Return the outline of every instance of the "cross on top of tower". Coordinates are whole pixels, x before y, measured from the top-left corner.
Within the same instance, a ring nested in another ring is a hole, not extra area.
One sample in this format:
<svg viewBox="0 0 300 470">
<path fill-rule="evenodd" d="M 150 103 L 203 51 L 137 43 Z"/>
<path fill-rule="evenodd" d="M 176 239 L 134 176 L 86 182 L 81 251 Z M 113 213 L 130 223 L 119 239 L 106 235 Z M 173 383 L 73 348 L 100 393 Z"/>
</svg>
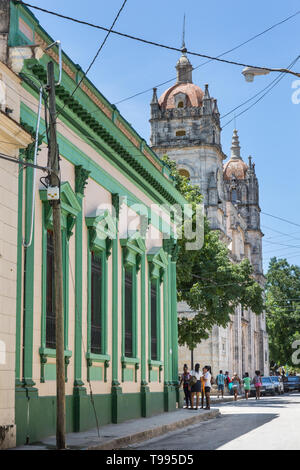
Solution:
<svg viewBox="0 0 300 470">
<path fill-rule="evenodd" d="M 177 83 L 192 83 L 192 72 L 193 68 L 186 54 L 187 52 L 185 40 L 186 20 L 185 13 L 184 16 L 183 25 L 182 46 L 182 54 L 176 66 L 177 72 Z"/>
</svg>

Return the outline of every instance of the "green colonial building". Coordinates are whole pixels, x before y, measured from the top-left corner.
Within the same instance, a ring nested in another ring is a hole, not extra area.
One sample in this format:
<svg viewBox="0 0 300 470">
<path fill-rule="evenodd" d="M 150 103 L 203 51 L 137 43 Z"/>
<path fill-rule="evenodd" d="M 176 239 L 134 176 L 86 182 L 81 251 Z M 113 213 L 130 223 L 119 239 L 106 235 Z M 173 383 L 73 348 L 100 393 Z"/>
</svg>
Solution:
<svg viewBox="0 0 300 470">
<path fill-rule="evenodd" d="M 85 77 L 73 97 L 72 93 L 83 76 L 82 69 L 63 53 L 62 83 L 56 87 L 58 145 L 61 161 L 61 182 L 66 388 L 67 432 L 77 432 L 95 427 L 95 416 L 89 393 L 92 389 L 99 426 L 174 410 L 179 402 L 177 353 L 178 349 L 176 275 L 176 240 L 174 224 L 166 207 L 177 205 L 183 206 L 186 202 L 176 190 L 168 168 L 93 84 Z M 4 245 L 12 256 L 3 267 L 0 275 L 8 279 L 10 270 L 16 273 L 9 281 L 10 303 L 6 302 L 7 292 L 0 290 L 0 344 L 6 346 L 10 358 L 10 366 L 0 363 L 0 427 L 4 433 L 3 448 L 35 441 L 55 433 L 56 401 L 56 363 L 52 209 L 47 196 L 45 172 L 29 167 L 15 167 L 15 192 L 0 201 L 0 220 L 15 227 L 15 231 L 4 230 Z M 50 59 L 55 63 L 55 74 L 59 75 L 59 52 L 56 46 L 46 51 L 53 40 L 26 7 L 5 0 L 1 0 L 0 42 L 1 66 L 8 74 L 1 74 L 1 81 L 6 80 L 7 101 L 12 114 L 7 119 L 15 125 L 15 133 L 23 132 L 22 140 L 14 141 L 17 157 L 32 163 L 34 155 L 34 141 L 39 99 L 39 86 L 47 84 L 47 65 Z M 43 101 L 38 160 L 38 166 L 46 167 L 48 162 L 47 119 Z M 14 207 L 15 220 L 8 221 L 7 203 Z M 14 410 L 9 416 L 4 413 L 4 407 Z M 34 208 L 33 229 L 31 238 L 32 208 Z M 9 336 L 5 329 L 6 320 L 10 326 Z M 5 186 L 5 178 L 1 178 L 0 188 Z"/>
</svg>

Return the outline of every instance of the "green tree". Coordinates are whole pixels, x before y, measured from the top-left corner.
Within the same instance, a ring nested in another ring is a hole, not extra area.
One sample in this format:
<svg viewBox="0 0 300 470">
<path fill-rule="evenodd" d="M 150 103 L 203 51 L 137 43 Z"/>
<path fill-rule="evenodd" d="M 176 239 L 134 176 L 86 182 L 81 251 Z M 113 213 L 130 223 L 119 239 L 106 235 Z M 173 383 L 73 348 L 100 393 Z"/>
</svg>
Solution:
<svg viewBox="0 0 300 470">
<path fill-rule="evenodd" d="M 187 345 L 191 351 L 203 340 L 208 338 L 214 325 L 226 327 L 230 321 L 230 315 L 235 313 L 236 307 L 240 304 L 245 308 L 249 308 L 257 314 L 261 314 L 264 308 L 263 295 L 263 290 L 253 277 L 253 270 L 249 260 L 245 259 L 239 263 L 233 263 L 230 258 L 229 251 L 225 244 L 220 241 L 218 232 L 210 230 L 208 221 L 204 217 L 204 244 L 200 250 L 186 251 L 186 240 L 184 236 L 179 241 L 179 252 L 177 264 L 177 277 L 178 299 L 186 302 L 195 314 L 191 317 L 184 316 L 178 319 L 179 345 Z M 194 229 L 196 224 L 195 211 L 196 205 L 202 203 L 202 197 L 199 187 L 192 185 L 186 177 L 180 175 L 174 162 L 164 156 L 164 161 L 169 165 L 177 188 L 194 209 L 193 224 Z"/>
<path fill-rule="evenodd" d="M 292 358 L 294 350 L 292 346 L 293 342 L 300 339 L 300 266 L 290 265 L 286 259 L 278 259 L 275 257 L 271 259 L 267 275 L 266 294 L 266 320 L 269 337 L 270 359 L 272 364 L 294 366 Z"/>
</svg>

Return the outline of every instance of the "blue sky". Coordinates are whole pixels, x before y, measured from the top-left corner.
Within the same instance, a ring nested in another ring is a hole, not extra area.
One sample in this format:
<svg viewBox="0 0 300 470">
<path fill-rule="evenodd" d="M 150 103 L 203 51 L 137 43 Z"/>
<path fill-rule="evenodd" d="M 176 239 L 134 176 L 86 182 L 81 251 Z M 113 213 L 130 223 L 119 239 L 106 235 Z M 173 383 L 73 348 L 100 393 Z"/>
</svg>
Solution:
<svg viewBox="0 0 300 470">
<path fill-rule="evenodd" d="M 265 2 L 254 0 L 247 2 L 236 0 L 202 2 L 189 0 L 184 2 L 177 0 L 149 1 L 129 0 L 114 29 L 177 47 L 181 47 L 183 15 L 186 14 L 186 46 L 192 51 L 215 56 L 235 46 L 297 11 L 300 1 L 292 0 Z M 299 147 L 299 122 L 300 106 L 292 103 L 292 85 L 296 78 L 290 75 L 284 78 L 262 101 L 236 120 L 244 160 L 251 154 L 256 164 L 256 169 L 260 184 L 260 200 L 262 211 L 300 224 L 299 209 L 299 178 L 300 170 Z M 110 102 L 115 103 L 140 91 L 145 90 L 176 76 L 175 66 L 180 54 L 111 35 L 88 76 Z M 299 41 L 300 14 L 289 21 L 226 56 L 230 60 L 275 68 L 285 68 L 300 54 Z M 202 88 L 208 82 L 211 95 L 217 98 L 221 115 L 229 111 L 268 85 L 278 74 L 272 74 L 256 78 L 253 84 L 246 83 L 241 74 L 242 67 L 212 62 L 194 71 L 193 81 Z M 104 32 L 70 22 L 33 10 L 43 27 L 56 39 L 60 39 L 67 54 L 84 69 L 89 65 L 105 35 Z M 300 264 L 300 228 L 262 214 L 262 229 L 265 234 L 264 247 L 264 266 L 266 270 L 270 256 L 287 257 L 290 263 Z M 84 2 L 77 0 L 32 0 L 33 4 L 101 25 L 109 28 L 123 0 L 88 0 Z M 148 92 L 136 98 L 117 105 L 122 114 L 145 139 L 149 142 L 149 104 L 152 93 Z M 234 125 L 233 121 L 222 132 L 223 151 L 229 156 Z M 205 59 L 190 57 L 193 67 L 201 64 Z M 300 59 L 293 70 L 300 72 Z M 168 85 L 158 89 L 159 96 L 163 91 Z"/>
</svg>

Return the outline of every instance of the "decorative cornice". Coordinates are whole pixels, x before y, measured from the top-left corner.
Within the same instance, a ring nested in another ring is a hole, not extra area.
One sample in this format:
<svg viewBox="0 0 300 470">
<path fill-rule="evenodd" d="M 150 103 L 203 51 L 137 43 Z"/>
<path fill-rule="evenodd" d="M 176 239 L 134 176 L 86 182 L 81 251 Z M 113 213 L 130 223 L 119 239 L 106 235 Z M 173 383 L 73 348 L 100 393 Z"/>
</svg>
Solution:
<svg viewBox="0 0 300 470">
<path fill-rule="evenodd" d="M 85 189 L 88 183 L 88 179 L 91 172 L 87 170 L 81 165 L 75 167 L 75 192 L 84 196 Z"/>
<path fill-rule="evenodd" d="M 86 224 L 89 230 L 90 236 L 89 242 L 91 250 L 105 251 L 107 259 L 110 256 L 111 252 L 112 241 L 116 236 L 117 231 L 115 222 L 109 212 L 106 210 L 96 217 L 86 217 Z"/>
<path fill-rule="evenodd" d="M 112 134 L 108 128 L 93 114 L 87 109 L 76 99 L 71 94 L 62 84 L 56 88 L 56 93 L 59 100 L 61 100 L 61 112 L 67 119 L 71 117 L 67 113 L 68 109 L 78 117 L 75 124 L 78 128 L 82 123 L 90 128 L 93 134 L 96 134 L 99 138 L 99 142 L 93 138 L 93 142 L 95 146 L 101 146 L 101 140 L 105 142 L 111 149 L 119 155 L 128 169 L 127 164 L 141 177 L 140 185 L 145 181 L 151 186 L 147 189 L 149 193 L 153 193 L 153 197 L 157 200 L 157 196 L 153 191 L 153 189 L 159 193 L 165 200 L 172 204 L 183 203 L 183 198 L 174 187 L 171 182 L 166 183 L 167 179 L 162 172 L 163 164 L 160 169 L 149 160 L 151 149 L 145 155 L 145 150 L 140 154 L 145 156 L 146 162 L 127 149 L 116 134 Z M 28 69 L 42 82 L 46 84 L 47 80 L 46 68 L 35 59 L 29 59 L 25 61 Z M 27 79 L 26 74 L 19 74 L 29 86 L 33 87 L 31 80 Z M 120 131 L 128 140 L 128 136 L 123 133 L 122 130 L 115 126 L 115 131 Z M 82 134 L 87 132 L 81 129 Z M 151 163 L 151 169 L 147 166 Z M 58 112 L 60 111 L 58 102 Z"/>
<path fill-rule="evenodd" d="M 161 247 L 154 247 L 148 252 L 147 256 L 149 267 L 149 271 L 150 279 L 159 279 L 161 283 L 163 279 L 163 275 L 166 270 L 168 263 L 168 259 L 166 254 L 163 248 Z"/>
</svg>

